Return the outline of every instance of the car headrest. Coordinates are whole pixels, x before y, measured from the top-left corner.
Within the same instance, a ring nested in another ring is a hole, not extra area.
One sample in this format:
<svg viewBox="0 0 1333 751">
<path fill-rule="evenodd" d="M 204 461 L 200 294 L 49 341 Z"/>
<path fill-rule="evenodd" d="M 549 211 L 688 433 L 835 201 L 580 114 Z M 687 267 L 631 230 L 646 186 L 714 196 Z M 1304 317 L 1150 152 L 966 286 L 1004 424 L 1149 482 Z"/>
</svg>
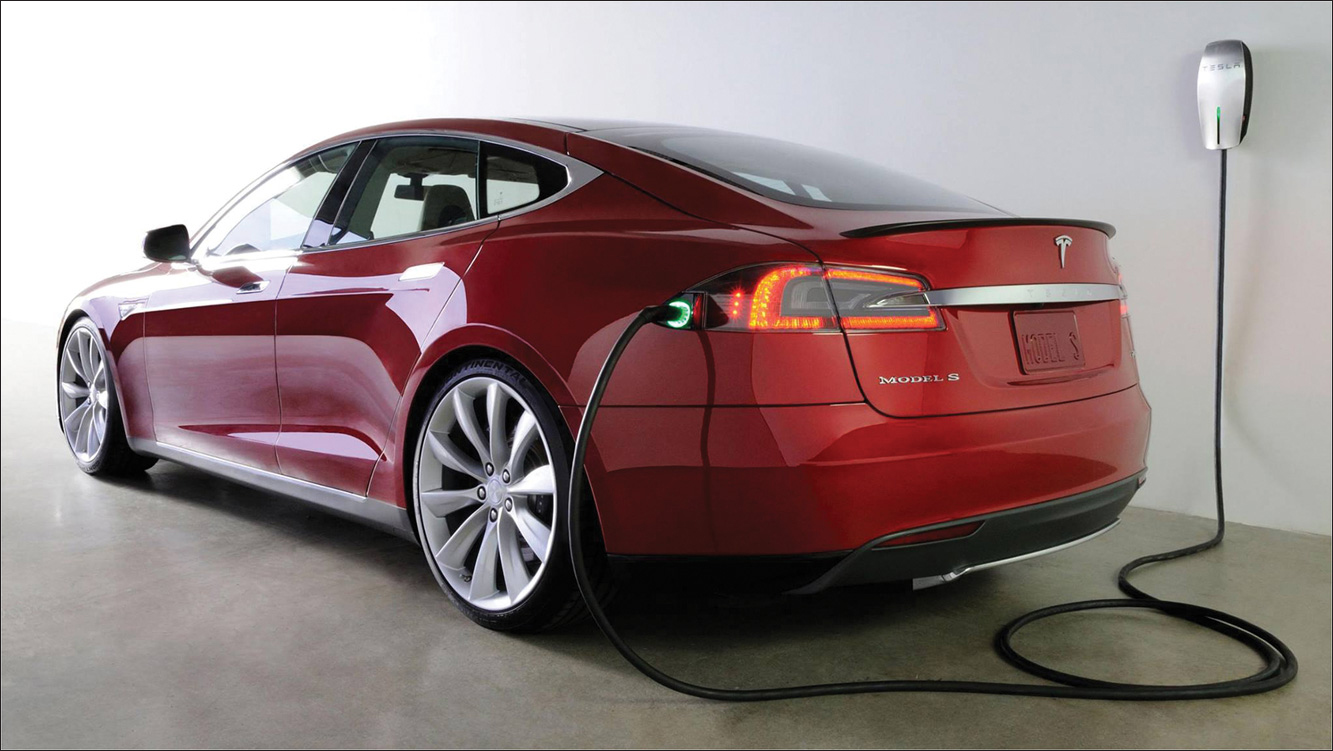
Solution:
<svg viewBox="0 0 1333 751">
<path fill-rule="evenodd" d="M 446 184 L 426 186 L 420 224 L 420 231 L 427 231 L 462 223 L 472 221 L 475 217 L 468 194 L 462 187 Z"/>
</svg>

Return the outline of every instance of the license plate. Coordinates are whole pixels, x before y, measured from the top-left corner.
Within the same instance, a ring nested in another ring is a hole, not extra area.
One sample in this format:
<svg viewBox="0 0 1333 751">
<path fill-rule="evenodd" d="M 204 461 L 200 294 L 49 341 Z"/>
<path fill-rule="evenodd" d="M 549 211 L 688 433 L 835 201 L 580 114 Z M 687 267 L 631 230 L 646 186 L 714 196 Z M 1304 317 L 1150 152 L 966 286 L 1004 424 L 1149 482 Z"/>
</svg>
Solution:
<svg viewBox="0 0 1333 751">
<path fill-rule="evenodd" d="M 1076 314 L 1071 311 L 1033 311 L 1029 312 L 1015 312 L 1013 316 L 1016 338 L 1024 373 L 1030 373 L 1069 368 L 1080 368 L 1084 366 L 1083 346 L 1079 337 Z"/>
</svg>

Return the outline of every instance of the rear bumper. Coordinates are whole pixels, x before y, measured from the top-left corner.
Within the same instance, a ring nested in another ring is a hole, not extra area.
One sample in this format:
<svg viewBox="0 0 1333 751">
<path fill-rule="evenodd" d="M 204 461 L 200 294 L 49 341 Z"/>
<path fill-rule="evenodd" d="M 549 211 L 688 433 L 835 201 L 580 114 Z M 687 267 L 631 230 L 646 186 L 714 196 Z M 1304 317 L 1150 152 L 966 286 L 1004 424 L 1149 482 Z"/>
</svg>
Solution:
<svg viewBox="0 0 1333 751">
<path fill-rule="evenodd" d="M 847 553 L 794 556 L 755 556 L 671 557 L 611 556 L 616 567 L 643 576 L 721 582 L 738 587 L 789 590 L 795 594 L 811 594 L 831 587 L 886 582 L 912 582 L 917 589 L 947 582 L 972 572 L 1060 551 L 1090 540 L 1112 529 L 1145 478 L 1142 472 L 1106 486 L 1072 496 L 1018 508 L 880 536 Z M 966 536 L 894 546 L 894 541 L 952 529 L 970 529 Z"/>
<path fill-rule="evenodd" d="M 1137 386 L 1104 396 L 1069 403 L 978 414 L 904 419 L 887 417 L 864 403 L 770 407 L 603 407 L 595 427 L 587 469 L 609 553 L 623 556 L 800 556 L 837 560 L 885 536 L 1075 497 L 1138 476 L 1144 469 L 1151 411 Z M 566 417 L 576 426 L 580 411 L 568 408 Z M 922 575 L 948 574 L 948 567 Z"/>
</svg>

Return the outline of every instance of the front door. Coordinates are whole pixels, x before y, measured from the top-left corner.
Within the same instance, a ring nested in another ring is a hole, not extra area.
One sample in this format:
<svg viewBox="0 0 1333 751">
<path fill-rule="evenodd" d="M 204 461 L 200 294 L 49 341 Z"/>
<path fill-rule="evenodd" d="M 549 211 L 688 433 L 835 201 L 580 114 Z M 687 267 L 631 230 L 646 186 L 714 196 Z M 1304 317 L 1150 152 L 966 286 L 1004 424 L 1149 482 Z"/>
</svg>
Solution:
<svg viewBox="0 0 1333 751">
<path fill-rule="evenodd" d="M 274 352 L 275 301 L 313 217 L 354 147 L 343 146 L 308 157 L 273 173 L 236 200 L 208 227 L 195 245 L 191 262 L 174 264 L 163 285 L 149 296 L 145 317 L 146 364 L 156 441 L 264 470 L 279 472 L 275 449 L 281 422 Z"/>
</svg>

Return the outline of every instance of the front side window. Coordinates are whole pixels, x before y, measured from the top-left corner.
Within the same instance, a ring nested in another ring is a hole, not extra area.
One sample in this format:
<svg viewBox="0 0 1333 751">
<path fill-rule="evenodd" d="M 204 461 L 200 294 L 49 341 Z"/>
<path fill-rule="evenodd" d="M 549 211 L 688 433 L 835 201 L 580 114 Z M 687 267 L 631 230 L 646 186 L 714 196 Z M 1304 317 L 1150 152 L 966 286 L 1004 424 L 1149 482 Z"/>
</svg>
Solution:
<svg viewBox="0 0 1333 751">
<path fill-rule="evenodd" d="M 595 137 L 658 156 L 765 197 L 790 204 L 831 209 L 864 210 L 935 211 L 1000 214 L 995 208 L 932 184 L 853 157 L 778 140 L 705 129 L 675 128 L 629 128 L 595 133 Z"/>
<path fill-rule="evenodd" d="M 483 145 L 483 153 L 485 157 L 485 195 L 487 215 L 502 213 L 546 199 L 562 190 L 568 182 L 568 172 L 565 167 L 528 152 L 502 145 L 488 143 Z"/>
<path fill-rule="evenodd" d="M 208 231 L 196 246 L 208 255 L 227 256 L 270 250 L 290 250 L 299 248 L 311 221 L 328 191 L 353 149 L 351 144 L 315 154 L 279 171 L 254 188 L 229 209 Z"/>
<path fill-rule="evenodd" d="M 329 244 L 337 245 L 383 239 L 432 231 L 473 221 L 478 218 L 477 202 L 478 147 L 476 142 L 465 139 L 428 137 L 387 138 L 376 145 L 362 166 L 336 222 Z"/>
</svg>

